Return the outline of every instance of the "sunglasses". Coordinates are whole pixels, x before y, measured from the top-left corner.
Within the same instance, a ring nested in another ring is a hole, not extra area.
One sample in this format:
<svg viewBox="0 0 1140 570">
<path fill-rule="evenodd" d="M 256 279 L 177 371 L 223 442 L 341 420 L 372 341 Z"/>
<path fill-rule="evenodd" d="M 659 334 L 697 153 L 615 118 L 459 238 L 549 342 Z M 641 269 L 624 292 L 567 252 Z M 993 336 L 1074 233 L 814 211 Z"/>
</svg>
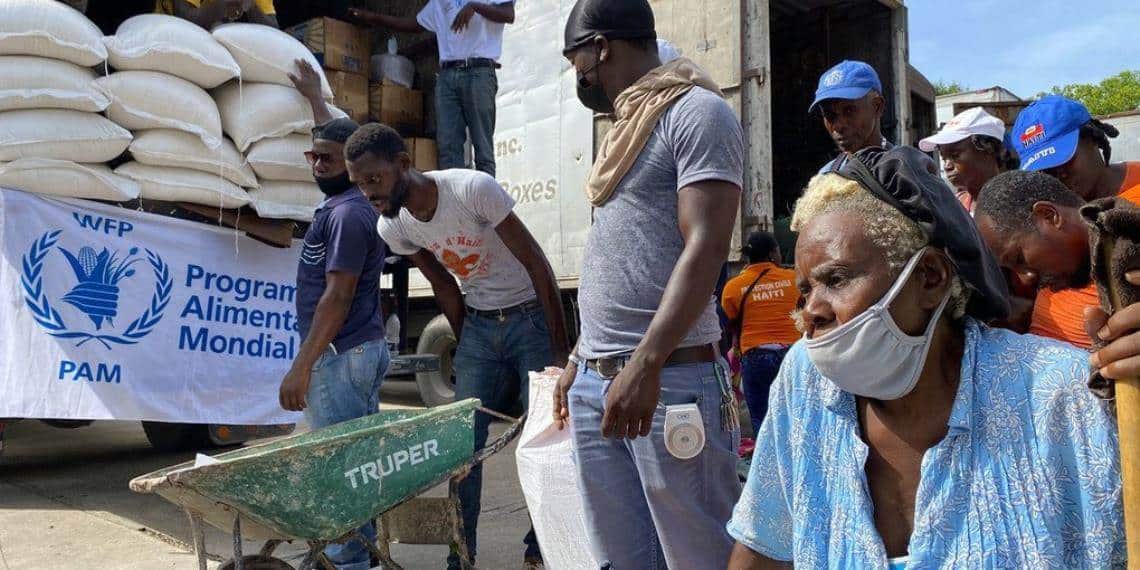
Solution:
<svg viewBox="0 0 1140 570">
<path fill-rule="evenodd" d="M 332 159 L 333 155 L 330 153 L 321 153 L 313 151 L 305 151 L 304 154 L 310 166 L 314 165 L 319 161 L 327 163 Z"/>
</svg>

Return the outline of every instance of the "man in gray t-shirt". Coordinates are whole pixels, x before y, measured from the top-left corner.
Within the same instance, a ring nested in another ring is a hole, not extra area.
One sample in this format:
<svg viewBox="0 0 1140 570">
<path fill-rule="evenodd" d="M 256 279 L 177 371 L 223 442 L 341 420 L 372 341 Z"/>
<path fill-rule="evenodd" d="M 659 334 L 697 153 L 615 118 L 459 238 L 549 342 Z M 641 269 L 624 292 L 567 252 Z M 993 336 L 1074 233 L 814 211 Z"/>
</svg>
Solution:
<svg viewBox="0 0 1140 570">
<path fill-rule="evenodd" d="M 739 433 L 727 374 L 714 346 L 721 334 L 714 304 L 714 287 L 727 254 L 740 201 L 743 173 L 743 144 L 740 123 L 702 69 L 682 58 L 663 65 L 657 53 L 652 12 L 646 0 L 579 0 L 567 20 L 565 53 L 578 72 L 579 100 L 594 111 L 615 113 L 621 124 L 608 134 L 587 185 L 587 196 L 596 208 L 583 262 L 579 294 L 582 327 L 579 342 L 555 395 L 555 419 L 561 426 L 569 418 L 591 548 L 597 560 L 610 562 L 614 568 L 725 568 L 733 543 L 724 528 L 741 489 L 735 471 Z M 704 436 L 703 441 L 666 442 L 667 415 L 681 411 Z M 619 159 L 636 153 L 631 165 Z"/>
</svg>

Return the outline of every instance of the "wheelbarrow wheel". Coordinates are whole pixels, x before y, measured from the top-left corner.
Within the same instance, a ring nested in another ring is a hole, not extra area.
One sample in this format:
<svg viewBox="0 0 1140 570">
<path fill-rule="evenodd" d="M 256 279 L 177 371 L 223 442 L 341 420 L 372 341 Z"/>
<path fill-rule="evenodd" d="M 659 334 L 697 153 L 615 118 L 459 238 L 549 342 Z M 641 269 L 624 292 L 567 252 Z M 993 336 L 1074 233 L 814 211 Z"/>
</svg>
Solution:
<svg viewBox="0 0 1140 570">
<path fill-rule="evenodd" d="M 274 557 L 259 554 L 257 555 L 247 555 L 242 558 L 243 565 L 245 570 L 296 570 L 293 566 L 282 560 Z M 220 565 L 217 570 L 234 570 L 235 566 L 234 560 L 231 558 Z"/>
</svg>

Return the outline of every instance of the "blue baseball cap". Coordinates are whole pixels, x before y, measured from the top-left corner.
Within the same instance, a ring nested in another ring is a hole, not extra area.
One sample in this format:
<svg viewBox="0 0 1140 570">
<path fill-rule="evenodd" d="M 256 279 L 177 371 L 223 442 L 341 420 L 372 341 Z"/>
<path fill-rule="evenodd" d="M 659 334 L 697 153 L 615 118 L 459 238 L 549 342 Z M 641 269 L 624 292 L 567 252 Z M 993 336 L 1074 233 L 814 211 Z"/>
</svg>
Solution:
<svg viewBox="0 0 1140 570">
<path fill-rule="evenodd" d="M 820 78 L 816 92 L 815 100 L 809 108 L 809 113 L 813 111 L 822 101 L 830 99 L 840 99 L 853 100 L 862 98 L 872 91 L 882 94 L 882 88 L 880 80 L 876 72 L 869 64 L 859 61 L 844 60 L 824 73 Z"/>
<path fill-rule="evenodd" d="M 1049 169 L 1065 164 L 1073 157 L 1079 141 L 1079 128 L 1093 119 L 1087 109 L 1080 103 L 1059 95 L 1051 95 L 1042 98 L 1021 111 L 1010 133 L 1010 142 L 1020 158 L 1020 166 L 1022 170 L 1037 171 Z"/>
</svg>

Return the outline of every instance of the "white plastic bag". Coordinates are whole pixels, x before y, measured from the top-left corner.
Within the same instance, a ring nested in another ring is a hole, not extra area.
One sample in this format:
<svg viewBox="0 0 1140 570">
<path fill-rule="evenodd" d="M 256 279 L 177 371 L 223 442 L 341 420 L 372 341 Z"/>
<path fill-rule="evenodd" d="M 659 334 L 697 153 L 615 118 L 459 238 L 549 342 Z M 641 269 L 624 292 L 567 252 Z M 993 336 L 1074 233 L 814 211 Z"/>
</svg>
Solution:
<svg viewBox="0 0 1140 570">
<path fill-rule="evenodd" d="M 132 138 L 128 131 L 99 114 L 59 109 L 36 109 L 0 112 L 0 161 L 10 161 L 22 158 L 40 158 L 66 160 L 81 163 L 95 163 L 106 162 L 117 157 L 125 151 Z"/>
<path fill-rule="evenodd" d="M 150 166 L 134 162 L 129 162 L 115 169 L 115 173 L 136 181 L 140 187 L 140 194 L 143 199 L 176 202 L 186 202 L 222 208 L 237 208 L 250 203 L 249 195 L 243 190 L 220 176 L 183 168 Z"/>
<path fill-rule="evenodd" d="M 102 40 L 102 32 L 82 13 L 62 3 L 51 0 L 0 0 L 0 55 L 30 55 L 62 60 L 86 67 L 102 64 L 107 59 L 107 52 Z"/>
<path fill-rule="evenodd" d="M 389 38 L 387 53 L 371 56 L 371 81 L 378 83 L 386 80 L 409 89 L 413 87 L 415 68 L 414 64 L 409 58 L 397 54 L 396 38 Z"/>
<path fill-rule="evenodd" d="M 248 191 L 251 198 L 251 205 L 257 213 L 259 217 L 275 219 L 288 219 L 308 222 L 312 222 L 317 205 L 323 200 L 324 196 L 315 182 L 276 181 L 262 180 L 258 189 Z"/>
<path fill-rule="evenodd" d="M 553 393 L 562 369 L 548 368 L 541 372 L 531 372 L 529 380 L 529 413 L 516 450 L 518 474 L 546 567 L 555 570 L 597 569 L 601 565 L 591 556 L 586 528 L 584 509 L 577 481 L 578 473 L 574 462 L 569 428 L 559 431 L 553 421 Z"/>
<path fill-rule="evenodd" d="M 258 184 L 256 176 L 242 155 L 228 138 L 223 138 L 222 145 L 215 149 L 207 148 L 198 137 L 186 132 L 168 129 L 156 129 L 138 132 L 128 148 L 133 158 L 140 163 L 155 166 L 168 166 L 196 170 L 221 176 L 239 186 L 246 188 L 255 188 Z"/>
<path fill-rule="evenodd" d="M 116 123 L 132 131 L 161 128 L 181 130 L 198 136 L 208 148 L 216 148 L 221 144 L 222 128 L 219 112 L 214 100 L 201 88 L 186 80 L 163 73 L 151 71 L 122 71 L 96 80 L 96 84 L 111 98 L 111 104 L 107 110 L 107 116 Z"/>
<path fill-rule="evenodd" d="M 110 65 L 120 71 L 128 70 L 157 71 L 180 77 L 208 90 L 240 76 L 240 68 L 228 50 L 212 37 L 210 33 L 191 22 L 174 16 L 159 14 L 142 14 L 128 19 L 119 26 L 115 35 L 104 38 Z"/>
<path fill-rule="evenodd" d="M 311 166 L 309 165 L 304 153 L 312 148 L 312 135 L 291 134 L 283 137 L 264 139 L 252 145 L 247 153 L 247 160 L 254 171 L 261 180 L 284 181 L 292 181 L 313 183 L 314 179 Z"/>
<path fill-rule="evenodd" d="M 107 166 L 100 164 L 80 164 L 68 161 L 33 158 L 27 158 L 0 164 L 0 186 L 41 194 L 66 197 L 113 201 L 117 202 L 131 200 L 139 196 L 140 190 L 136 182 L 113 173 Z"/>
<path fill-rule="evenodd" d="M 332 100 L 333 94 L 320 64 L 307 47 L 285 32 L 265 25 L 245 23 L 229 23 L 214 27 L 212 34 L 233 56 L 240 68 L 242 81 L 269 83 L 292 87 L 288 74 L 295 73 L 295 59 L 306 59 L 320 76 L 323 96 L 327 100 Z"/>
<path fill-rule="evenodd" d="M 23 109 L 67 109 L 89 112 L 100 112 L 106 109 L 110 102 L 109 98 L 92 84 L 97 75 L 93 70 L 60 60 L 30 56 L 0 56 L 0 111 Z"/>
</svg>

